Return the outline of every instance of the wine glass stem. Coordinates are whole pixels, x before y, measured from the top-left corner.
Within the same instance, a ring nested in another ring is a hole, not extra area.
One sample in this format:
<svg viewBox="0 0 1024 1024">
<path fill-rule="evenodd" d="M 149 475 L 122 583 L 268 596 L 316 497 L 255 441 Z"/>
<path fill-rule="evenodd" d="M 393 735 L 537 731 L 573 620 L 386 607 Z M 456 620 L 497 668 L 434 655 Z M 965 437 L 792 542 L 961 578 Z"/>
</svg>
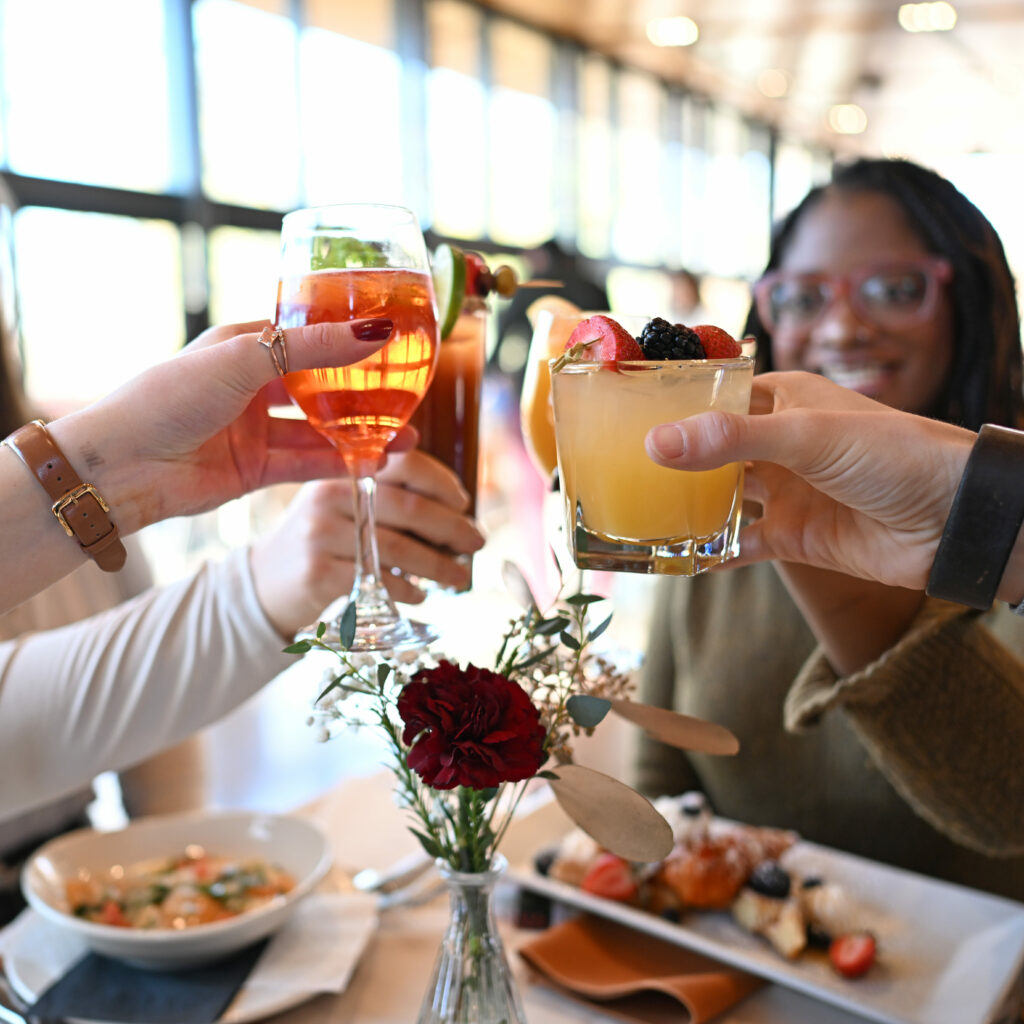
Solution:
<svg viewBox="0 0 1024 1024">
<path fill-rule="evenodd" d="M 374 476 L 357 475 L 353 476 L 353 494 L 356 529 L 355 576 L 351 598 L 356 603 L 359 618 L 375 622 L 398 621 L 398 611 L 381 580 L 381 570 L 377 543 L 375 503 L 376 485 Z"/>
</svg>

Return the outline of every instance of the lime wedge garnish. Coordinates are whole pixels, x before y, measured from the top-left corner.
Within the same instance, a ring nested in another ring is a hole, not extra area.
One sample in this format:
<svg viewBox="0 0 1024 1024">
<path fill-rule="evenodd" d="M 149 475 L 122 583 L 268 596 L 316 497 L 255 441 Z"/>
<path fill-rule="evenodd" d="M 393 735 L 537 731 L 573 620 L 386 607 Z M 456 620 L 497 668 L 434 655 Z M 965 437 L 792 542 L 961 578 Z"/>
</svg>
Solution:
<svg viewBox="0 0 1024 1024">
<path fill-rule="evenodd" d="M 438 319 L 441 339 L 446 338 L 451 332 L 458 318 L 465 294 L 466 272 L 465 254 L 461 249 L 443 242 L 435 250 L 432 261 L 432 270 L 433 282 L 438 309 Z"/>
</svg>

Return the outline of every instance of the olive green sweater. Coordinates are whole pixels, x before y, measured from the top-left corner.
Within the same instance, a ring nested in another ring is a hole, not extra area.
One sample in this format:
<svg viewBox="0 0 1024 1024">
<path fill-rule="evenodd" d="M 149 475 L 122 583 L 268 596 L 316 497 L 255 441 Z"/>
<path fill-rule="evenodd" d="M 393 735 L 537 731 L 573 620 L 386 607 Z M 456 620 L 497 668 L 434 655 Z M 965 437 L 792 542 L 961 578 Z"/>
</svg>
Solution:
<svg viewBox="0 0 1024 1024">
<path fill-rule="evenodd" d="M 658 794 L 702 788 L 718 814 L 746 822 L 792 828 L 807 839 L 898 866 L 1024 901 L 1024 619 L 1002 606 L 983 616 L 957 605 L 929 600 L 904 638 L 874 663 L 850 677 L 837 678 L 774 569 L 766 564 L 688 579 L 667 579 L 660 583 L 639 699 L 723 724 L 737 734 L 742 748 L 735 757 L 691 756 L 648 740 L 639 747 L 636 781 L 644 792 Z"/>
</svg>

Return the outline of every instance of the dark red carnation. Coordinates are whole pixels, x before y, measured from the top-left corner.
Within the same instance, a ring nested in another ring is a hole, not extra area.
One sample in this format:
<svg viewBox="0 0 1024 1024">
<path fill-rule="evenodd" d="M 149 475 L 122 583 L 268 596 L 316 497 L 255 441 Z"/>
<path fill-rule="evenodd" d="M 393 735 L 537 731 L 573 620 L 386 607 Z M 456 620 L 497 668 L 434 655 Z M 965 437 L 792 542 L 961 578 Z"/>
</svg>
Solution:
<svg viewBox="0 0 1024 1024">
<path fill-rule="evenodd" d="M 543 764 L 545 731 L 540 723 L 538 710 L 522 687 L 500 674 L 469 664 L 465 669 L 444 660 L 436 668 L 420 670 L 402 690 L 398 700 L 398 710 L 404 724 L 402 740 L 409 747 L 408 764 L 430 787 L 443 790 L 462 786 L 480 790 L 531 777 Z"/>
</svg>

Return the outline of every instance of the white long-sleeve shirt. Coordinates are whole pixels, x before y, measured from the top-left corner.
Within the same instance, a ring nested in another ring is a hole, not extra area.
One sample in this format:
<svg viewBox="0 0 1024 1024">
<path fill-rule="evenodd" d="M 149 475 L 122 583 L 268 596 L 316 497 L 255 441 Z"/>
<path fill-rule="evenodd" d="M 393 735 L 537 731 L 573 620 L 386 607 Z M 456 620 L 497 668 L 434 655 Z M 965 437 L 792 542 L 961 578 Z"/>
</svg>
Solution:
<svg viewBox="0 0 1024 1024">
<path fill-rule="evenodd" d="M 112 609 L 65 627 L 27 634 L 0 644 L 0 821 L 77 789 L 100 772 L 130 766 L 218 719 L 250 697 L 295 660 L 281 651 L 284 643 L 268 621 L 256 596 L 246 549 L 236 550 L 221 563 L 209 564 L 182 581 L 148 591 Z"/>
</svg>

